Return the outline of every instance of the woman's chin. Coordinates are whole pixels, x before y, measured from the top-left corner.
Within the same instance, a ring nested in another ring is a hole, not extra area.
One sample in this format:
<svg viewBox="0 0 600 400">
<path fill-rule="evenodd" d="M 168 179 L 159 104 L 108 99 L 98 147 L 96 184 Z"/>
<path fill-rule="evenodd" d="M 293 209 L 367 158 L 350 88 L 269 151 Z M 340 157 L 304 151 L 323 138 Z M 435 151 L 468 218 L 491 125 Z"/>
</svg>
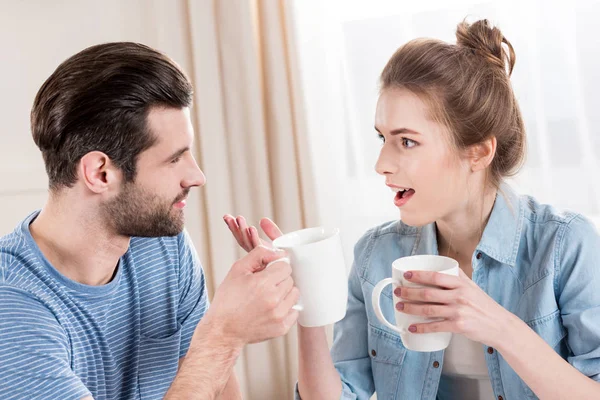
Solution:
<svg viewBox="0 0 600 400">
<path fill-rule="evenodd" d="M 413 227 L 420 227 L 428 225 L 435 221 L 433 221 L 427 218 L 421 217 L 417 215 L 415 215 L 411 213 L 401 212 L 400 215 L 400 220 L 406 225 Z"/>
</svg>

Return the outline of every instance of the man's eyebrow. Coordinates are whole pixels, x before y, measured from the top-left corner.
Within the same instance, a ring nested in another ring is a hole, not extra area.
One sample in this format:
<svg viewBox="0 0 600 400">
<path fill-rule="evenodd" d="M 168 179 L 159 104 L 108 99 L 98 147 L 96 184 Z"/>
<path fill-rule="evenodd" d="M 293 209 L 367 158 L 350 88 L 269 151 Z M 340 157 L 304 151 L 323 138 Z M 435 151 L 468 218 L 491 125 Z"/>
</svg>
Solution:
<svg viewBox="0 0 600 400">
<path fill-rule="evenodd" d="M 178 150 L 168 157 L 166 160 L 169 161 L 179 157 L 185 153 L 186 152 L 190 150 L 190 146 L 186 146 Z"/>
</svg>

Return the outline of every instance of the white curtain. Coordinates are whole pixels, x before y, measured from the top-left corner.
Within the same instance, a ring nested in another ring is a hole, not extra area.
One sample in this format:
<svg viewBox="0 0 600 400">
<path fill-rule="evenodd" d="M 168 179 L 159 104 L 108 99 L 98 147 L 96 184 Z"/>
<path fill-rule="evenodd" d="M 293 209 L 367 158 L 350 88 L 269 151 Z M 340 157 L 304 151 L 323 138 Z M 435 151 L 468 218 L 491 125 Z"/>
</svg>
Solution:
<svg viewBox="0 0 600 400">
<path fill-rule="evenodd" d="M 223 214 L 243 215 L 255 226 L 261 217 L 272 217 L 284 232 L 317 225 L 318 221 L 313 197 L 311 165 L 305 131 L 303 104 L 297 77 L 293 31 L 287 2 L 274 0 L 256 1 L 245 0 L 203 1 L 188 0 L 187 12 L 190 36 L 189 53 L 192 57 L 190 74 L 196 90 L 194 112 L 198 143 L 198 160 L 207 177 L 207 184 L 198 203 L 198 218 L 188 220 L 188 229 L 194 229 L 201 257 L 213 291 L 224 278 L 233 262 L 244 254 L 236 245 L 222 218 Z M 250 399 L 292 399 L 297 373 L 296 329 L 292 329 L 286 337 L 246 347 L 236 367 L 244 397 Z"/>
</svg>

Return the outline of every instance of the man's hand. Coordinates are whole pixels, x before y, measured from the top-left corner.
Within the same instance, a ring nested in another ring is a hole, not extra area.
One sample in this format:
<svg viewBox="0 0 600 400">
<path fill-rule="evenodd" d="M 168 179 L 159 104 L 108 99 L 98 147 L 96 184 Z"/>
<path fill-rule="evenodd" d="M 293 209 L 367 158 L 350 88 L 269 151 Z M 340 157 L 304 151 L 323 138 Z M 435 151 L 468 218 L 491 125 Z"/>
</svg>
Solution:
<svg viewBox="0 0 600 400">
<path fill-rule="evenodd" d="M 284 259 L 287 253 L 259 245 L 232 266 L 228 274 L 216 291 L 211 305 L 195 330 L 189 350 L 182 363 L 178 373 L 165 398 L 170 399 L 190 398 L 192 393 L 198 398 L 215 398 L 223 394 L 235 398 L 239 393 L 239 386 L 231 380 L 233 366 L 242 349 L 246 344 L 259 342 L 286 334 L 298 319 L 298 311 L 291 308 L 298 302 L 299 293 L 291 277 L 291 266 Z"/>
<path fill-rule="evenodd" d="M 279 261 L 286 256 L 285 252 L 272 249 L 259 245 L 243 258 L 236 262 L 217 290 L 209 310 L 205 316 L 224 338 L 242 346 L 246 344 L 258 342 L 286 334 L 296 321 L 298 317 L 298 311 L 291 309 L 297 303 L 299 296 L 299 291 L 294 285 L 291 275 L 291 266 L 285 260 Z"/>
</svg>

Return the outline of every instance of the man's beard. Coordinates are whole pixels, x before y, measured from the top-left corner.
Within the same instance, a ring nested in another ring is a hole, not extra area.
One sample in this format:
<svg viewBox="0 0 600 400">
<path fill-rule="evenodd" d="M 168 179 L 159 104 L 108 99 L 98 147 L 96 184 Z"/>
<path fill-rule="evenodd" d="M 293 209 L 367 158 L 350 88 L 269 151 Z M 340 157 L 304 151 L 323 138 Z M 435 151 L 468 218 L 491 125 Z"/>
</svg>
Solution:
<svg viewBox="0 0 600 400">
<path fill-rule="evenodd" d="M 184 225 L 184 217 L 183 210 L 174 208 L 173 205 L 186 197 L 190 189 L 187 189 L 172 202 L 167 202 L 131 182 L 123 184 L 121 193 L 104 205 L 103 212 L 109 222 L 109 226 L 119 235 L 127 236 L 150 237 L 175 236 L 182 232 Z"/>
</svg>

